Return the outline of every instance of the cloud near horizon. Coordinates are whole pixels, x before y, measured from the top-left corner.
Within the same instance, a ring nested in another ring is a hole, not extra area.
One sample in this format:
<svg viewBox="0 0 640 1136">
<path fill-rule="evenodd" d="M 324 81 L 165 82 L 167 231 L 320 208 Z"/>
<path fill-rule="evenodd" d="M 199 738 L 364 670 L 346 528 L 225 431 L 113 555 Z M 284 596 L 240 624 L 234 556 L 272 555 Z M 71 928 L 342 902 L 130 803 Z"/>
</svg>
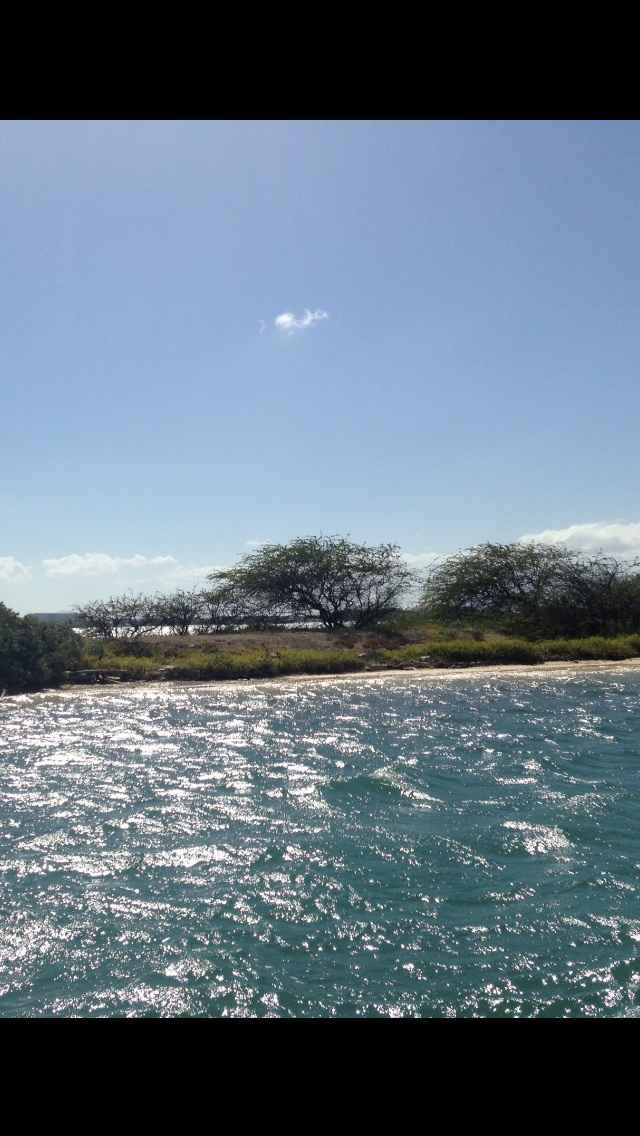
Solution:
<svg viewBox="0 0 640 1136">
<path fill-rule="evenodd" d="M 586 552 L 594 552 L 601 549 L 606 553 L 615 555 L 630 556 L 640 555 L 640 523 L 587 523 L 568 526 L 563 529 L 550 529 L 537 533 L 529 533 L 519 538 L 519 542 L 535 541 L 545 543 L 563 543 Z"/>
<path fill-rule="evenodd" d="M 64 576 L 92 576 L 115 573 L 124 568 L 138 568 L 175 564 L 175 558 L 171 556 L 149 558 L 141 555 L 136 555 L 130 558 L 112 557 L 106 554 L 95 553 L 82 555 L 74 554 L 55 559 L 46 559 L 42 561 L 45 568 L 45 573 L 47 577 Z"/>
<path fill-rule="evenodd" d="M 289 312 L 282 313 L 275 318 L 274 325 L 276 329 L 290 335 L 307 327 L 315 322 L 329 318 L 328 312 L 318 309 L 314 313 L 305 308 L 303 317 L 297 320 L 293 313 Z"/>
<path fill-rule="evenodd" d="M 434 562 L 452 554 L 449 553 L 423 552 L 418 554 L 402 553 L 402 557 L 407 563 L 410 568 L 418 569 L 431 566 Z"/>
<path fill-rule="evenodd" d="M 12 556 L 0 557 L 0 579 L 9 581 L 16 582 L 30 578 L 31 572 L 31 567 L 23 564 Z"/>
<path fill-rule="evenodd" d="M 214 572 L 223 570 L 226 566 L 213 564 L 202 566 L 178 566 L 167 573 L 162 580 L 173 585 L 178 585 L 182 584 L 191 586 L 195 583 L 201 582 L 204 583 L 209 575 Z"/>
</svg>

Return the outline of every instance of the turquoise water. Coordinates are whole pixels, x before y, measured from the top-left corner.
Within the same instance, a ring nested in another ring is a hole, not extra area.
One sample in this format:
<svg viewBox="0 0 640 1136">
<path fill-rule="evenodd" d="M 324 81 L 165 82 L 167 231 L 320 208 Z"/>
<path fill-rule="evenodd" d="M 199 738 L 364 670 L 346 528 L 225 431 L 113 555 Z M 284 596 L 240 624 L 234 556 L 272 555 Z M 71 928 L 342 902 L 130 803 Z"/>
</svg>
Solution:
<svg viewBox="0 0 640 1136">
<path fill-rule="evenodd" d="M 203 685 L 162 685 L 76 690 L 0 700 L 0 872 L 3 918 L 0 936 L 0 1016 L 624 1016 L 640 1012 L 640 716 L 640 673 L 614 666 L 586 671 L 518 671 Z"/>
</svg>

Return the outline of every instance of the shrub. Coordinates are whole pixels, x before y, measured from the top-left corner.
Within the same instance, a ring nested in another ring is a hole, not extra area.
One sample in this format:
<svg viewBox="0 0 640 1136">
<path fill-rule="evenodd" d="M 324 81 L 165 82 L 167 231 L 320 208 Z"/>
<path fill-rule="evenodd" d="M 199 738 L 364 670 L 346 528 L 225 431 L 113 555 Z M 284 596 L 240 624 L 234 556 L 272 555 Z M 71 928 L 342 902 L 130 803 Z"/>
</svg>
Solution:
<svg viewBox="0 0 640 1136">
<path fill-rule="evenodd" d="M 80 637 L 66 623 L 45 623 L 32 616 L 20 617 L 0 602 L 0 692 L 13 693 L 58 685 L 66 671 L 79 665 L 82 655 L 82 643 Z"/>
<path fill-rule="evenodd" d="M 557 633 L 570 637 L 598 635 L 607 636 L 640 631 L 640 561 L 631 562 L 598 553 L 589 556 L 560 544 L 545 544 L 532 542 L 501 545 L 487 543 L 446 558 L 430 570 L 422 598 L 425 614 L 446 623 L 470 622 L 477 626 L 498 627 L 507 633 L 543 639 Z"/>
</svg>

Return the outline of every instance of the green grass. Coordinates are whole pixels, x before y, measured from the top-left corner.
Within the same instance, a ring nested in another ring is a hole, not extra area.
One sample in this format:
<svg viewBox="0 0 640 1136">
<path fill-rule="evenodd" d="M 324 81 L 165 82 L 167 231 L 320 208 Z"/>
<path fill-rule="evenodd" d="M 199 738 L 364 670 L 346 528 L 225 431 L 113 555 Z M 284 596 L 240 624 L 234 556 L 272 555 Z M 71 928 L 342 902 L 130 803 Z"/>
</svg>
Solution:
<svg viewBox="0 0 640 1136">
<path fill-rule="evenodd" d="M 437 640 L 392 651 L 382 651 L 378 654 L 388 661 L 402 664 L 422 662 L 426 665 L 436 666 L 496 664 L 505 663 L 537 664 L 548 661 L 610 660 L 625 659 L 640 656 L 640 635 L 610 638 L 596 637 L 575 640 L 561 639 L 535 642 L 519 639 L 504 639 L 479 642 L 471 640 Z"/>
<path fill-rule="evenodd" d="M 632 658 L 640 655 L 640 634 L 608 638 L 596 636 L 582 639 L 560 639 L 543 641 L 536 645 L 540 648 L 543 654 L 544 660 L 611 660 Z"/>
<path fill-rule="evenodd" d="M 419 663 L 438 667 L 456 665 L 471 665 L 499 663 L 538 663 L 543 661 L 537 645 L 523 640 L 502 640 L 478 642 L 472 639 L 453 639 L 439 640 L 435 639 L 425 643 L 379 653 L 385 660 L 402 664 Z"/>
<path fill-rule="evenodd" d="M 249 650 L 242 652 L 211 654 L 195 652 L 175 662 L 172 674 L 178 678 L 239 678 L 274 677 L 298 673 L 317 674 L 331 674 L 364 669 L 364 661 L 348 650 L 300 650 L 290 649 L 270 652 L 255 650 Z"/>
<path fill-rule="evenodd" d="M 270 651 L 249 649 L 241 652 L 211 652 L 194 651 L 180 657 L 135 658 L 105 655 L 101 660 L 87 655 L 83 662 L 83 667 L 107 674 L 114 673 L 126 679 L 161 677 L 169 675 L 173 678 L 198 680 L 269 677 L 299 673 L 304 674 L 336 674 L 364 669 L 365 664 L 362 658 L 347 650 L 288 650 Z"/>
<path fill-rule="evenodd" d="M 91 651 L 83 657 L 82 668 L 117 676 L 124 680 L 164 678 L 203 680 L 273 677 L 295 674 L 338 674 L 375 668 L 417 666 L 436 668 L 504 664 L 539 664 L 547 661 L 620 660 L 640 656 L 640 634 L 612 638 L 558 639 L 535 642 L 519 639 L 476 640 L 469 638 L 433 638 L 421 643 L 386 648 L 382 639 L 371 640 L 370 645 L 329 649 L 290 649 L 270 650 L 266 647 L 229 651 L 191 650 L 178 655 L 170 651 L 155 651 L 150 656 L 136 657 L 121 654 L 116 645 L 107 644 L 101 656 Z"/>
</svg>

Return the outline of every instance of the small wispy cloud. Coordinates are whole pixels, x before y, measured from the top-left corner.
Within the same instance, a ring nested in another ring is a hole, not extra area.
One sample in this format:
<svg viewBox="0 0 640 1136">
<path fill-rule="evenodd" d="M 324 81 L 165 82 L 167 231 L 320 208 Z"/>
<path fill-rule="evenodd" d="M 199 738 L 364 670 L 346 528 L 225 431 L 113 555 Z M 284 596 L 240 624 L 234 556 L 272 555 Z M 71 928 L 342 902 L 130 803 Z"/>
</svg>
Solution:
<svg viewBox="0 0 640 1136">
<path fill-rule="evenodd" d="M 12 556 L 0 557 L 0 579 L 15 582 L 28 579 L 31 575 L 31 571 L 30 567 L 23 564 Z"/>
<path fill-rule="evenodd" d="M 205 583 L 209 574 L 215 571 L 221 571 L 226 566 L 210 564 L 202 566 L 192 565 L 178 566 L 165 574 L 162 578 L 162 581 L 173 586 L 192 586 L 197 583 Z"/>
<path fill-rule="evenodd" d="M 144 568 L 150 566 L 160 566 L 175 563 L 175 558 L 171 556 L 149 558 L 141 555 L 136 555 L 129 558 L 113 557 L 106 554 L 95 553 L 83 555 L 72 554 L 56 559 L 46 559 L 42 561 L 45 568 L 45 573 L 47 577 L 64 576 L 93 576 L 116 573 L 125 568 Z"/>
<path fill-rule="evenodd" d="M 571 547 L 587 552 L 602 550 L 613 555 L 632 556 L 640 555 L 640 523 L 596 523 L 575 524 L 563 529 L 550 529 L 537 533 L 529 533 L 518 539 L 523 542 L 532 540 L 544 543 L 562 542 Z"/>
<path fill-rule="evenodd" d="M 283 332 L 284 334 L 291 335 L 303 329 L 308 327 L 315 322 L 329 318 L 328 313 L 317 308 L 315 312 L 305 309 L 304 314 L 301 318 L 296 318 L 294 314 L 290 312 L 286 312 L 282 313 L 275 318 L 274 325 L 277 331 Z"/>
</svg>

